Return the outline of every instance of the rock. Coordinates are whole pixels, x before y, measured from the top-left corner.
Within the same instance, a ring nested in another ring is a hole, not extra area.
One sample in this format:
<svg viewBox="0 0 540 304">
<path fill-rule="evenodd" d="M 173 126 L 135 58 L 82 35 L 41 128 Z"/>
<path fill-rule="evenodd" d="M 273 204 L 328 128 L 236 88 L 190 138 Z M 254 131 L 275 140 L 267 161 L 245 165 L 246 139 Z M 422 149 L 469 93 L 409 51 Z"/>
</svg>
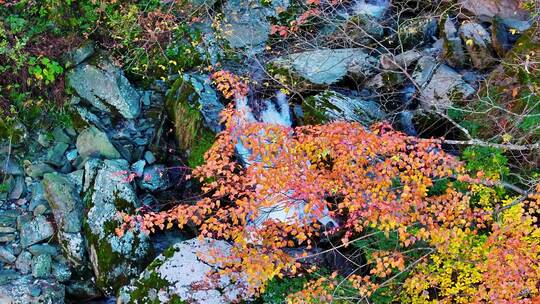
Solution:
<svg viewBox="0 0 540 304">
<path fill-rule="evenodd" d="M 71 142 L 71 137 L 66 134 L 62 128 L 58 127 L 55 127 L 53 131 L 53 135 L 55 142 L 59 143 L 63 143 L 70 144 Z"/>
<path fill-rule="evenodd" d="M 464 67 L 466 59 L 464 49 L 461 38 L 458 35 L 458 30 L 454 23 L 452 19 L 448 17 L 444 23 L 443 27 L 444 31 L 442 35 L 444 43 L 443 46 L 443 56 L 448 64 L 449 65 L 455 68 L 460 68 Z"/>
<path fill-rule="evenodd" d="M 11 264 L 15 263 L 16 259 L 16 258 L 11 251 L 7 250 L 5 247 L 1 246 L 0 247 L 0 261 L 2 261 L 4 263 Z"/>
<path fill-rule="evenodd" d="M 340 80 L 348 74 L 364 79 L 374 73 L 378 64 L 377 60 L 362 51 L 361 49 L 350 48 L 348 49 L 325 49 L 302 52 L 289 55 L 278 59 L 273 63 L 283 68 L 292 69 L 298 74 L 312 83 L 322 85 L 332 84 Z"/>
<path fill-rule="evenodd" d="M 144 169 L 146 165 L 146 161 L 144 160 L 139 160 L 131 165 L 131 169 L 134 174 L 139 177 L 142 177 L 144 173 Z"/>
<path fill-rule="evenodd" d="M 78 155 L 79 155 L 77 149 L 74 149 L 67 151 L 66 155 L 66 159 L 70 162 L 72 162 L 77 159 Z"/>
<path fill-rule="evenodd" d="M 124 212 L 131 213 L 140 206 L 133 185 L 126 177 L 129 171 L 129 164 L 124 160 L 105 160 L 97 165 L 97 172 L 94 178 L 88 183 L 91 185 L 85 194 L 85 199 L 89 208 L 84 227 L 84 234 L 87 241 L 87 248 L 96 279 L 97 286 L 109 295 L 114 294 L 119 287 L 127 284 L 129 280 L 139 274 L 148 258 L 151 249 L 147 235 L 136 229 L 128 231 L 121 238 L 116 235 L 115 228 L 119 226 L 117 219 L 117 212 Z M 85 170 L 90 170 L 95 165 L 91 163 Z M 89 176 L 93 176 L 93 173 L 85 172 Z"/>
<path fill-rule="evenodd" d="M 89 41 L 85 43 L 80 47 L 76 49 L 69 51 L 65 59 L 66 63 L 65 62 L 66 67 L 69 67 L 78 65 L 87 59 L 94 54 L 94 43 L 91 41 Z"/>
<path fill-rule="evenodd" d="M 88 279 L 74 280 L 72 279 L 64 283 L 66 287 L 66 294 L 72 299 L 76 299 L 85 300 L 91 298 L 98 298 L 102 296 L 102 294 L 98 288 L 95 285 L 90 278 L 86 278 Z"/>
<path fill-rule="evenodd" d="M 458 73 L 451 68 L 445 65 L 442 65 L 434 70 L 433 75 L 427 85 L 422 89 L 420 99 L 423 107 L 427 108 L 446 109 L 451 106 L 454 100 L 461 100 L 469 98 L 476 93 L 476 90 L 464 81 L 459 73 Z"/>
<path fill-rule="evenodd" d="M 148 164 L 152 164 L 157 161 L 156 160 L 156 159 L 154 155 L 151 151 L 146 151 L 144 155 L 144 158 Z"/>
<path fill-rule="evenodd" d="M 366 101 L 359 98 L 352 98 L 333 91 L 326 91 L 326 92 L 307 98 L 303 106 L 303 110 L 308 123 L 321 123 L 339 120 L 356 121 L 368 126 L 374 122 L 382 120 L 386 115 L 377 103 L 372 101 Z"/>
<path fill-rule="evenodd" d="M 0 159 L 0 174 L 6 175 L 19 176 L 23 175 L 25 173 L 24 172 L 21 166 L 11 158 L 8 158 L 4 159 Z"/>
<path fill-rule="evenodd" d="M 51 269 L 52 271 L 52 275 L 60 282 L 65 282 L 69 280 L 71 276 L 71 271 L 69 267 L 66 263 L 60 262 L 54 262 Z"/>
<path fill-rule="evenodd" d="M 121 157 L 121 156 L 117 149 L 113 146 L 108 137 L 105 133 L 93 126 L 81 132 L 78 137 L 76 143 L 77 149 L 82 158 L 95 157 L 103 157 L 109 159 L 116 159 Z"/>
<path fill-rule="evenodd" d="M 69 147 L 69 145 L 65 143 L 60 142 L 55 145 L 47 154 L 47 163 L 48 163 L 57 167 L 59 167 L 63 165 L 65 161 L 65 159 L 64 155 L 67 150 Z"/>
<path fill-rule="evenodd" d="M 167 168 L 163 165 L 153 165 L 145 168 L 140 183 L 140 187 L 145 190 L 152 191 L 162 191 L 166 189 L 171 186 L 170 180 L 169 180 Z"/>
<path fill-rule="evenodd" d="M 8 179 L 9 189 L 9 194 L 8 198 L 12 200 L 17 200 L 22 197 L 26 194 L 26 187 L 25 180 L 23 176 L 13 176 Z"/>
<path fill-rule="evenodd" d="M 39 254 L 41 255 L 34 256 L 32 259 L 32 273 L 33 277 L 38 278 L 44 278 L 49 276 L 50 274 L 52 263 L 52 259 L 50 255 L 48 254 Z"/>
<path fill-rule="evenodd" d="M 47 254 L 51 256 L 52 257 L 54 257 L 58 255 L 58 251 L 56 247 L 48 244 L 37 244 L 29 247 L 28 250 L 31 254 L 35 256 L 43 254 Z"/>
<path fill-rule="evenodd" d="M 226 277 L 221 278 L 215 287 L 203 287 L 208 272 L 218 269 L 218 265 L 205 261 L 205 255 L 214 250 L 221 252 L 225 254 L 230 250 L 230 245 L 223 241 L 208 239 L 193 239 L 178 243 L 156 258 L 141 275 L 133 285 L 123 288 L 118 299 L 118 303 L 145 303 L 154 302 L 166 303 L 176 298 L 191 303 L 203 303 L 207 304 L 220 303 L 230 303 L 238 299 L 240 295 L 240 286 L 233 283 Z M 202 257 L 197 255 L 202 253 Z"/>
<path fill-rule="evenodd" d="M 36 217 L 40 215 L 42 215 L 46 213 L 48 209 L 47 206 L 41 204 L 37 206 L 33 209 L 33 215 Z"/>
<path fill-rule="evenodd" d="M 402 45 L 406 49 L 411 49 L 423 45 L 432 41 L 434 36 L 436 36 L 437 30 L 438 29 L 437 20 L 433 18 L 426 18 L 414 17 L 416 18 L 407 19 L 402 22 L 398 27 L 398 38 L 396 42 Z"/>
<path fill-rule="evenodd" d="M 464 23 L 459 30 L 459 34 L 465 43 L 468 54 L 470 56 L 473 66 L 478 69 L 485 69 L 491 67 L 496 62 L 491 44 L 491 36 L 479 23 Z"/>
<path fill-rule="evenodd" d="M 7 284 L 0 285 L 0 295 L 2 295 L 9 300 L 5 303 L 20 304 L 36 303 L 49 304 L 55 304 L 64 303 L 65 289 L 63 285 L 51 279 L 39 279 L 35 280 L 30 276 L 21 276 L 17 275 Z"/>
<path fill-rule="evenodd" d="M 382 68 L 388 70 L 405 70 L 420 58 L 423 56 L 419 51 L 414 50 L 410 50 L 396 55 L 388 54 L 382 55 L 380 60 Z"/>
<path fill-rule="evenodd" d="M 52 237 L 54 233 L 54 229 L 51 223 L 43 216 L 38 216 L 33 219 L 28 221 L 24 220 L 21 224 L 20 231 L 20 237 L 21 245 L 25 248 L 31 245 L 35 244 Z"/>
<path fill-rule="evenodd" d="M 516 0 L 459 0 L 458 4 L 460 8 L 478 17 L 482 21 L 490 21 L 495 15 L 503 18 L 513 18 L 521 20 L 527 20 L 529 17 L 529 13 L 521 7 L 522 1 Z"/>
<path fill-rule="evenodd" d="M 219 133 L 221 131 L 220 116 L 221 111 L 224 109 L 224 105 L 219 101 L 217 93 L 212 87 L 208 76 L 199 74 L 186 74 L 183 79 L 190 82 L 197 96 L 197 100 L 200 105 L 200 112 L 204 120 L 204 125 L 215 133 Z"/>
<path fill-rule="evenodd" d="M 46 211 L 49 207 L 49 205 L 45 197 L 45 191 L 42 182 L 35 182 L 35 183 L 31 185 L 31 189 L 32 193 L 30 204 L 28 208 L 29 211 L 34 211 L 38 206 L 43 205 Z"/>
<path fill-rule="evenodd" d="M 38 178 L 43 177 L 43 175 L 47 173 L 51 173 L 56 171 L 54 168 L 47 164 L 42 162 L 37 162 L 39 163 L 29 165 L 26 170 L 26 174 L 31 177 L 34 178 Z"/>
<path fill-rule="evenodd" d="M 138 117 L 140 112 L 140 95 L 131 85 L 120 68 L 116 67 L 109 62 L 102 59 L 99 63 L 99 67 L 84 63 L 74 68 L 67 76 L 69 83 L 81 98 L 85 99 L 98 109 L 104 112 L 110 113 L 115 110 L 126 119 L 133 119 Z"/>
<path fill-rule="evenodd" d="M 64 175 L 53 173 L 49 173 L 44 176 L 43 183 L 45 190 L 45 195 L 53 212 L 57 226 L 60 231 L 71 233 L 78 233 L 81 231 L 83 214 L 82 213 L 83 206 L 74 183 Z"/>
<path fill-rule="evenodd" d="M 360 0 L 354 2 L 352 9 L 356 14 L 362 14 L 370 16 L 378 19 L 382 18 L 390 7 L 390 0 Z"/>
<path fill-rule="evenodd" d="M 1 288 L 1 286 L 10 282 L 14 280 L 18 277 L 19 277 L 18 273 L 12 270 L 6 270 L 2 269 L 4 270 L 0 270 L 0 294 L 3 294 Z"/>
<path fill-rule="evenodd" d="M 223 35 L 231 47 L 236 48 L 247 48 L 252 49 L 257 48 L 261 48 L 268 38 L 270 31 L 270 25 L 266 18 L 268 16 L 267 9 L 258 3 L 258 1 L 248 0 L 232 0 L 227 1 L 223 9 L 223 14 L 225 18 L 223 28 Z"/>
<path fill-rule="evenodd" d="M 27 251 L 23 251 L 17 258 L 15 264 L 15 266 L 20 273 L 24 275 L 30 273 L 32 265 L 32 255 L 31 253 Z"/>
</svg>

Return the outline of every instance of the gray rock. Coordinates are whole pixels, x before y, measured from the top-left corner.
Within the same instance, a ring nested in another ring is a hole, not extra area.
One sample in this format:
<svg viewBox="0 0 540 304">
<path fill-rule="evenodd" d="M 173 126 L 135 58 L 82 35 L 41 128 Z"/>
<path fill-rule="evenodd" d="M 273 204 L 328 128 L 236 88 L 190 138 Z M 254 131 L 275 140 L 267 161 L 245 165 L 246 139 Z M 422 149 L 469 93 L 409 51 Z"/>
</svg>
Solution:
<svg viewBox="0 0 540 304">
<path fill-rule="evenodd" d="M 84 242 L 82 234 L 83 209 L 83 205 L 78 193 L 82 187 L 82 180 L 80 180 L 80 185 L 76 185 L 69 176 L 57 174 L 46 174 L 43 181 L 47 199 L 52 209 L 59 230 L 57 235 L 64 253 L 72 265 L 72 266 L 77 267 L 83 264 L 85 260 Z M 82 170 L 79 175 L 82 177 Z"/>
<path fill-rule="evenodd" d="M 183 79 L 190 82 L 197 96 L 197 100 L 200 105 L 200 111 L 206 127 L 207 127 L 215 133 L 219 133 L 222 129 L 220 123 L 220 114 L 224 108 L 224 105 L 219 101 L 217 93 L 211 86 L 207 75 L 195 74 L 186 74 Z"/>
<path fill-rule="evenodd" d="M 0 289 L 1 287 L 1 286 L 10 282 L 14 280 L 19 277 L 19 274 L 16 272 L 12 270 L 6 270 L 2 269 L 4 270 L 0 270 Z M 0 290 L 0 296 L 2 293 L 1 288 Z"/>
<path fill-rule="evenodd" d="M 27 251 L 23 251 L 17 258 L 15 264 L 15 266 L 20 273 L 24 275 L 29 274 L 32 269 L 32 255 L 31 253 Z"/>
<path fill-rule="evenodd" d="M 93 106 L 102 111 L 107 112 L 116 111 L 124 117 L 128 119 L 132 119 L 138 117 L 140 112 L 140 95 L 132 86 L 119 68 L 114 66 L 109 62 L 105 60 L 101 60 L 98 67 L 83 63 L 69 72 L 68 79 L 70 86 L 74 88 L 78 95 L 90 102 Z"/>
<path fill-rule="evenodd" d="M 21 245 L 25 248 L 29 246 L 50 238 L 54 233 L 54 229 L 51 223 L 43 216 L 39 216 L 29 221 L 23 220 L 21 224 L 20 237 Z"/>
<path fill-rule="evenodd" d="M 76 145 L 79 153 L 83 158 L 94 157 L 103 157 L 109 159 L 116 159 L 121 157 L 121 156 L 117 149 L 113 146 L 108 137 L 105 133 L 92 126 L 85 130 L 80 133 L 77 139 Z"/>
<path fill-rule="evenodd" d="M 51 150 L 50 149 L 47 155 L 47 163 L 59 167 L 63 165 L 65 161 L 65 159 L 64 155 L 67 150 L 70 146 L 66 143 L 60 142 L 61 143 L 57 143 Z"/>
<path fill-rule="evenodd" d="M 327 49 L 308 51 L 289 55 L 278 59 L 273 63 L 283 68 L 289 68 L 293 70 L 302 77 L 315 84 L 331 84 L 340 80 L 348 74 L 356 77 L 365 79 L 374 73 L 378 65 L 378 60 L 363 52 L 361 49 L 350 48 L 348 49 Z"/>
<path fill-rule="evenodd" d="M 396 55 L 388 54 L 382 55 L 380 59 L 382 68 L 388 70 L 405 70 L 409 67 L 415 62 L 423 56 L 419 51 L 415 50 L 411 50 Z"/>
<path fill-rule="evenodd" d="M 37 217 L 37 216 L 42 215 L 46 213 L 48 209 L 46 205 L 39 204 L 41 205 L 37 205 L 33 210 L 33 215 Z"/>
<path fill-rule="evenodd" d="M 268 40 L 270 29 L 270 23 L 266 20 L 267 14 L 267 9 L 258 3 L 258 1 L 248 0 L 232 0 L 226 2 L 223 12 L 225 18 L 223 28 L 223 35 L 231 47 L 236 48 L 255 48 L 260 47 Z"/>
<path fill-rule="evenodd" d="M 146 161 L 144 160 L 140 160 L 131 165 L 131 169 L 138 177 L 142 177 L 144 172 L 144 169 L 146 165 Z"/>
<path fill-rule="evenodd" d="M 230 245 L 223 241 L 208 239 L 201 241 L 198 238 L 178 243 L 156 258 L 133 285 L 123 288 L 118 299 L 118 303 L 129 303 L 131 295 L 137 294 L 141 303 L 157 302 L 164 303 L 170 301 L 172 297 L 178 297 L 182 300 L 191 303 L 203 303 L 207 304 L 230 303 L 240 298 L 240 283 L 232 283 L 228 277 L 221 278 L 215 288 L 195 288 L 207 279 L 206 274 L 212 270 L 217 270 L 220 266 L 205 260 L 209 251 L 214 250 L 225 253 L 230 250 Z M 152 280 L 158 284 L 151 285 L 146 284 Z"/>
<path fill-rule="evenodd" d="M 47 173 L 51 173 L 56 171 L 54 168 L 47 164 L 42 162 L 37 162 L 39 163 L 29 165 L 26 170 L 26 174 L 32 178 L 36 178 L 43 177 L 43 175 Z"/>
<path fill-rule="evenodd" d="M 16 161 L 11 158 L 1 159 L 0 157 L 0 173 L 6 175 L 20 176 L 24 174 L 24 172 L 22 168 Z"/>
<path fill-rule="evenodd" d="M 77 159 L 78 155 L 79 155 L 77 149 L 74 149 L 67 151 L 66 155 L 66 159 L 71 162 L 72 162 Z"/>
<path fill-rule="evenodd" d="M 39 254 L 41 255 L 34 256 L 32 259 L 32 273 L 33 277 L 38 278 L 43 278 L 48 277 L 51 273 L 52 259 L 50 255 L 46 254 Z"/>
<path fill-rule="evenodd" d="M 126 175 L 129 171 L 129 164 L 124 160 L 105 160 L 98 165 L 98 169 L 85 196 L 90 208 L 87 217 L 85 232 L 85 236 L 88 241 L 87 248 L 96 279 L 96 284 L 107 294 L 112 294 L 121 286 L 140 273 L 144 261 L 148 256 L 151 248 L 148 240 L 148 236 L 137 229 L 127 231 L 122 238 L 118 237 L 112 227 L 118 227 L 117 212 L 132 212 L 140 206 L 132 183 L 126 179 Z"/>
<path fill-rule="evenodd" d="M 493 55 L 493 49 L 491 45 L 491 36 L 479 23 L 464 23 L 459 30 L 459 34 L 465 43 L 468 54 L 470 56 L 473 66 L 478 69 L 485 69 L 490 67 L 497 62 L 496 61 Z"/>
<path fill-rule="evenodd" d="M 35 256 L 43 254 L 47 254 L 53 257 L 57 256 L 58 255 L 58 251 L 57 247 L 47 244 L 37 244 L 29 247 L 28 250 L 31 253 Z"/>
<path fill-rule="evenodd" d="M 60 282 L 65 282 L 69 280 L 72 274 L 70 269 L 68 265 L 66 263 L 60 262 L 53 262 L 52 267 L 52 275 Z"/>
<path fill-rule="evenodd" d="M 5 247 L 1 246 L 0 247 L 0 261 L 5 262 L 3 263 L 11 264 L 15 263 L 16 259 L 16 258 L 11 251 L 7 250 Z"/>
<path fill-rule="evenodd" d="M 12 200 L 16 200 L 22 197 L 26 194 L 26 185 L 25 180 L 23 176 L 13 176 L 8 179 L 9 189 L 9 194 L 8 198 Z"/>
<path fill-rule="evenodd" d="M 58 143 L 67 143 L 67 144 L 71 143 L 71 137 L 66 134 L 62 128 L 58 127 L 56 127 L 55 129 L 54 127 L 53 134 L 54 140 Z"/>
<path fill-rule="evenodd" d="M 367 126 L 371 125 L 373 122 L 382 120 L 386 115 L 377 102 L 363 100 L 356 98 L 348 97 L 342 94 L 332 91 L 328 91 L 306 99 L 303 108 L 306 117 L 312 116 L 315 121 L 313 123 L 329 122 L 339 120 L 354 121 L 359 122 Z"/>
<path fill-rule="evenodd" d="M 156 159 L 154 155 L 151 151 L 146 151 L 144 154 L 144 158 L 148 164 L 152 164 L 157 161 L 156 160 Z"/>
<path fill-rule="evenodd" d="M 459 73 L 458 73 L 451 68 L 445 65 L 441 65 L 433 71 L 433 75 L 427 85 L 422 89 L 420 99 L 423 107 L 429 109 L 435 109 L 444 110 L 451 106 L 454 100 L 462 100 L 470 97 L 477 91 L 464 81 Z"/>
<path fill-rule="evenodd" d="M 13 233 L 17 231 L 15 228 L 11 227 L 6 227 L 0 226 L 0 233 Z"/>
<path fill-rule="evenodd" d="M 17 275 L 12 277 L 8 284 L 4 284 L 0 285 L 0 295 L 2 295 L 5 303 L 20 304 L 36 303 L 45 304 L 55 304 L 64 303 L 65 289 L 63 285 L 49 278 L 47 279 L 33 279 L 30 275 L 24 276 Z"/>
<path fill-rule="evenodd" d="M 81 232 L 83 214 L 82 213 L 83 205 L 77 193 L 77 190 L 73 182 L 67 177 L 63 175 L 55 173 L 49 173 L 44 176 L 43 183 L 45 190 L 45 195 L 53 212 L 59 230 L 66 232 L 72 233 Z"/>
<path fill-rule="evenodd" d="M 85 43 L 80 47 L 69 52 L 68 53 L 65 59 L 66 61 L 66 65 L 67 67 L 74 66 L 78 65 L 93 55 L 94 51 L 94 43 L 91 41 L 89 41 Z"/>
<path fill-rule="evenodd" d="M 171 183 L 168 176 L 167 168 L 163 165 L 152 165 L 145 168 L 140 183 L 140 187 L 145 190 L 152 191 L 161 191 L 165 190 L 171 186 Z"/>
<path fill-rule="evenodd" d="M 458 30 L 451 18 L 447 18 L 443 26 L 443 30 L 444 30 L 442 35 L 444 40 L 443 49 L 443 56 L 448 64 L 449 65 L 456 68 L 460 68 L 464 67 L 466 58 L 462 41 L 458 34 Z"/>
</svg>

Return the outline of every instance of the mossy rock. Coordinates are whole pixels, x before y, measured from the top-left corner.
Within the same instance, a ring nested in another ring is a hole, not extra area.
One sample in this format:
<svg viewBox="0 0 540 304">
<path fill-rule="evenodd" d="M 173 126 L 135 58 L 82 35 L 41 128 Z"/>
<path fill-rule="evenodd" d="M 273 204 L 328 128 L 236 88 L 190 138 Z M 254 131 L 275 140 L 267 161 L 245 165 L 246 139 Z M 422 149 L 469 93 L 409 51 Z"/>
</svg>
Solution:
<svg viewBox="0 0 540 304">
<path fill-rule="evenodd" d="M 86 172 L 86 176 L 90 177 L 92 180 L 85 196 L 85 202 L 89 210 L 83 225 L 83 232 L 87 241 L 87 249 L 96 279 L 96 284 L 105 294 L 112 295 L 122 286 L 128 284 L 130 280 L 138 275 L 149 261 L 151 246 L 147 235 L 136 228 L 126 232 L 121 238 L 114 231 L 120 226 L 120 222 L 117 218 L 117 212 L 133 213 L 140 206 L 133 186 L 130 182 L 125 180 L 125 172 L 129 172 L 129 164 L 124 160 L 105 160 L 97 166 L 87 165 L 86 170 L 96 170 L 97 173 Z"/>
</svg>

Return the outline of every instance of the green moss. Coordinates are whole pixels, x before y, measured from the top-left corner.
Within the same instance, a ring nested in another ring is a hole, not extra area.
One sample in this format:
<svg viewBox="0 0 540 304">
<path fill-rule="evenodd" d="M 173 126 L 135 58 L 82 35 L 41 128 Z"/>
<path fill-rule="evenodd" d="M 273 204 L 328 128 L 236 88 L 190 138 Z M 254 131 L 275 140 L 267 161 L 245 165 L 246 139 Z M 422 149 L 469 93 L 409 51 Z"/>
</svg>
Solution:
<svg viewBox="0 0 540 304">
<path fill-rule="evenodd" d="M 166 104 L 167 114 L 173 123 L 178 144 L 180 148 L 185 150 L 190 148 L 197 139 L 203 126 L 201 114 L 198 109 L 193 106 L 198 103 L 198 100 L 190 100 L 197 96 L 193 87 L 180 76 L 173 84 L 166 97 Z"/>
<path fill-rule="evenodd" d="M 339 111 L 341 110 L 331 103 L 330 98 L 334 95 L 330 92 L 325 92 L 316 96 L 312 96 L 305 99 L 302 107 L 304 114 L 304 124 L 320 124 L 324 123 L 328 121 L 326 112 L 329 110 Z"/>
<path fill-rule="evenodd" d="M 130 294 L 130 299 L 129 303 L 138 304 L 144 304 L 148 303 L 153 304 L 159 304 L 161 303 L 157 297 L 154 298 L 150 297 L 150 291 L 153 290 L 157 291 L 168 286 L 168 282 L 160 277 L 157 272 L 151 271 L 147 276 L 143 278 L 138 280 L 135 284 L 135 288 Z"/>
<path fill-rule="evenodd" d="M 188 159 L 188 163 L 191 168 L 195 168 L 200 165 L 204 164 L 204 156 L 207 151 L 211 148 L 215 141 L 215 134 L 207 129 L 203 128 L 200 135 L 196 141 L 195 141 L 191 147 Z"/>
</svg>

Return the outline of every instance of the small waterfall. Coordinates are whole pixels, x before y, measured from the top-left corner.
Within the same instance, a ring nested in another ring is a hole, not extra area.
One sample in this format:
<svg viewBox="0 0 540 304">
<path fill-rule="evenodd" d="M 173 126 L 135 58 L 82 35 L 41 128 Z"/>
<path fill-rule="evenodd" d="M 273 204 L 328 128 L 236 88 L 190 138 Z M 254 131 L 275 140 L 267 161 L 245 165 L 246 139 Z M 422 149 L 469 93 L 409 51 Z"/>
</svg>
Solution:
<svg viewBox="0 0 540 304">
<path fill-rule="evenodd" d="M 275 96 L 274 101 L 267 99 L 263 101 L 264 110 L 260 114 L 260 120 L 256 119 L 251 108 L 248 106 L 248 97 L 237 98 L 235 102 L 236 108 L 241 115 L 240 119 L 246 122 L 261 122 L 267 124 L 274 124 L 288 127 L 292 127 L 292 119 L 287 97 L 284 93 L 278 91 Z M 272 220 L 284 222 L 289 222 L 295 218 L 305 218 L 304 210 L 305 202 L 301 201 L 294 202 L 295 208 L 285 208 L 291 205 L 292 190 L 284 190 L 285 195 L 277 193 L 275 199 L 280 202 L 271 207 L 261 208 L 259 217 L 252 222 L 252 225 L 259 226 L 267 220 Z M 248 167 L 252 164 L 248 160 L 252 153 L 239 141 L 236 145 L 236 152 L 244 166 Z M 337 223 L 327 215 L 318 219 L 319 222 L 325 226 L 329 226 L 338 227 Z M 329 211 L 325 208 L 322 213 L 326 215 Z M 265 136 L 264 132 L 262 129 L 259 136 Z"/>
</svg>

